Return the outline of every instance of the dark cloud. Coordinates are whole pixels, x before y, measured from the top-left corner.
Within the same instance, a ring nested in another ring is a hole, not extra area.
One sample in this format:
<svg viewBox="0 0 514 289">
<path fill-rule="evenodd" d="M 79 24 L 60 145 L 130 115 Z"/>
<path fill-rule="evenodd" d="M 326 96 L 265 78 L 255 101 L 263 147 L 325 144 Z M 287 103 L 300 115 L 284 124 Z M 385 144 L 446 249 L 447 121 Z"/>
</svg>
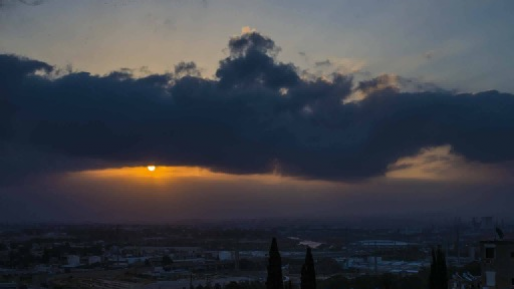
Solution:
<svg viewBox="0 0 514 289">
<path fill-rule="evenodd" d="M 231 56 L 235 58 L 243 56 L 253 52 L 258 52 L 269 55 L 278 53 L 280 50 L 280 48 L 276 46 L 273 40 L 254 31 L 249 32 L 242 35 L 243 36 L 233 37 L 229 40 L 228 46 Z"/>
<path fill-rule="evenodd" d="M 6 139 L 11 136 L 13 132 L 11 128 L 12 127 L 11 120 L 13 118 L 14 114 L 14 108 L 10 103 L 5 100 L 0 99 L 0 140 L 5 139 Z"/>
<path fill-rule="evenodd" d="M 201 73 L 194 62 L 179 62 L 175 67 L 175 76 L 179 78 L 182 77 L 186 76 L 201 77 Z"/>
<path fill-rule="evenodd" d="M 46 1 L 42 0 L 0 0 L 0 9 L 8 7 L 12 7 L 18 4 L 22 4 L 28 6 L 38 6 L 42 4 Z"/>
<path fill-rule="evenodd" d="M 427 92 L 435 92 L 445 94 L 455 94 L 457 91 L 452 91 L 446 90 L 432 83 L 424 82 L 414 78 L 408 78 L 395 75 L 391 74 L 382 74 L 380 76 L 361 81 L 356 85 L 355 91 L 362 92 L 365 96 L 384 89 L 394 90 L 397 92 L 416 92 L 420 93 Z"/>
<path fill-rule="evenodd" d="M 9 146 L 51 156 L 58 156 L 69 159 L 54 166 L 54 171 L 80 169 L 101 165 L 114 166 L 154 163 L 165 165 L 193 165 L 236 174 L 267 173 L 279 168 L 282 174 L 305 178 L 350 181 L 382 175 L 398 158 L 414 155 L 424 148 L 449 144 L 454 152 L 469 160 L 487 163 L 501 163 L 514 159 L 514 95 L 490 91 L 473 94 L 460 94 L 444 91 L 424 91 L 405 93 L 391 85 L 391 79 L 381 78 L 359 83 L 355 88 L 369 92 L 364 100 L 342 104 L 355 91 L 352 77 L 336 74 L 330 79 L 303 80 L 294 65 L 277 61 L 278 48 L 272 40 L 256 32 L 252 32 L 229 40 L 230 55 L 221 61 L 214 80 L 198 77 L 195 63 L 179 63 L 174 74 L 155 74 L 136 79 L 129 71 L 118 71 L 102 76 L 79 71 L 56 77 L 40 72 L 54 69 L 48 64 L 11 55 L 0 55 L 0 87 L 1 113 L 0 139 Z M 36 157 L 11 158 L 9 162 L 1 162 L 0 167 L 3 172 L 14 164 L 27 169 L 46 171 L 45 161 L 34 164 Z M 10 151 L 3 149 L 0 153 L 5 157 Z"/>
<path fill-rule="evenodd" d="M 251 32 L 238 37 L 232 38 L 229 42 L 229 46 L 230 56 L 220 62 L 220 66 L 215 75 L 219 78 L 219 86 L 223 88 L 235 88 L 252 87 L 265 89 L 268 88 L 275 89 L 286 88 L 297 85 L 300 81 L 296 67 L 291 64 L 285 64 L 276 61 L 274 57 L 280 50 L 271 39 L 256 32 Z"/>
<path fill-rule="evenodd" d="M 38 61 L 21 58 L 11 55 L 0 55 L 0 79 L 1 83 L 0 88 L 0 146 L 2 140 L 12 136 L 13 132 L 12 123 L 16 108 L 9 99 L 15 96 L 19 88 L 25 85 L 32 85 L 31 75 L 39 71 L 49 72 L 52 71 L 52 67 L 45 63 Z"/>
<path fill-rule="evenodd" d="M 386 88 L 393 90 L 398 90 L 398 78 L 394 75 L 383 74 L 377 77 L 368 80 L 360 81 L 356 89 L 368 94 Z"/>
<path fill-rule="evenodd" d="M 33 6 L 37 6 L 42 4 L 45 2 L 42 0 L 18 0 L 18 2 L 19 2 L 26 5 Z"/>
<path fill-rule="evenodd" d="M 0 78 L 2 82 L 2 87 L 6 90 L 6 94 L 0 95 L 0 97 L 4 97 L 8 96 L 7 93 L 9 93 L 11 89 L 17 88 L 33 74 L 39 71 L 49 72 L 53 70 L 52 66 L 49 65 L 43 62 L 19 57 L 11 55 L 0 54 L 0 63 L 1 67 L 0 74 Z"/>
<path fill-rule="evenodd" d="M 323 61 L 319 61 L 315 62 L 315 66 L 318 67 L 328 67 L 332 66 L 332 62 L 329 60 L 327 59 Z"/>
</svg>

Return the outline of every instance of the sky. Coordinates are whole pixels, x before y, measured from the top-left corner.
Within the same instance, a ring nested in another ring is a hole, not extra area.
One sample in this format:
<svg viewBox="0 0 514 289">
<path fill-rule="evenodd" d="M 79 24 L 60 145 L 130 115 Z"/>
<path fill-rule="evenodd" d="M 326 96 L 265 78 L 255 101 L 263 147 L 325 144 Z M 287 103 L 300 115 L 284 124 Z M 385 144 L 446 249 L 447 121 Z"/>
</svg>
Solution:
<svg viewBox="0 0 514 289">
<path fill-rule="evenodd" d="M 275 218 L 336 218 L 348 216 L 434 217 L 493 215 L 510 219 L 514 165 L 514 84 L 511 79 L 514 65 L 512 1 L 309 1 L 235 1 L 213 0 L 128 1 L 0 0 L 0 171 L 0 222 L 164 222 L 187 219 Z"/>
</svg>

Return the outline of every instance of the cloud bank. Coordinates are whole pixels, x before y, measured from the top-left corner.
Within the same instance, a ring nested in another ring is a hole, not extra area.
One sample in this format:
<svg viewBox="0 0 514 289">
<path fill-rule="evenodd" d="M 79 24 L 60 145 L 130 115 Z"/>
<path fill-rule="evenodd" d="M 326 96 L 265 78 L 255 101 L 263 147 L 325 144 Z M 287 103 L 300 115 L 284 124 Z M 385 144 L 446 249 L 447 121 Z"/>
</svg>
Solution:
<svg viewBox="0 0 514 289">
<path fill-rule="evenodd" d="M 424 148 L 449 145 L 453 153 L 469 161 L 500 164 L 514 160 L 514 95 L 492 91 L 469 94 L 430 89 L 420 86 L 417 92 L 404 92 L 395 85 L 399 78 L 380 77 L 357 83 L 349 75 L 333 74 L 331 78 L 304 79 L 298 66 L 276 60 L 280 50 L 273 40 L 249 28 L 244 34 L 230 38 L 228 45 L 228 56 L 220 61 L 214 79 L 202 78 L 194 62 L 181 62 L 176 67 L 175 73 L 159 74 L 137 77 L 125 69 L 101 76 L 82 72 L 61 73 L 50 64 L 14 55 L 0 55 L 0 156 L 4 161 L 0 163 L 1 179 L 22 178 L 28 174 L 55 171 L 79 170 L 101 166 L 111 167 L 148 164 L 198 166 L 233 174 L 254 174 L 275 172 L 299 178 L 342 181 L 355 181 L 384 175 L 389 166 L 401 158 L 415 155 Z M 357 101 L 345 101 L 357 93 L 362 97 Z"/>
</svg>

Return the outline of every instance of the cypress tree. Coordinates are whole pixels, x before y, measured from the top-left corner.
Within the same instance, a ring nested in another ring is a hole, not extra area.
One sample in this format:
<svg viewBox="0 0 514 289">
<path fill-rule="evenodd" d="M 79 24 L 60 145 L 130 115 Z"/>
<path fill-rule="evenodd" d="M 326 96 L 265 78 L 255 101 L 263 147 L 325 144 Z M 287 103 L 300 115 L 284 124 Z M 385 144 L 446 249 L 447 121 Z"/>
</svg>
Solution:
<svg viewBox="0 0 514 289">
<path fill-rule="evenodd" d="M 438 250 L 439 271 L 440 273 L 439 287 L 443 289 L 447 289 L 448 287 L 448 276 L 446 259 L 444 251 L 439 247 Z"/>
<path fill-rule="evenodd" d="M 306 253 L 305 262 L 302 267 L 301 272 L 301 284 L 300 289 L 316 289 L 316 277 L 313 258 L 310 247 L 307 247 Z"/>
<path fill-rule="evenodd" d="M 446 260 L 445 255 L 440 246 L 437 250 L 432 249 L 432 261 L 430 269 L 429 282 L 429 289 L 448 289 L 448 277 Z"/>
<path fill-rule="evenodd" d="M 269 252 L 268 264 L 267 269 L 267 274 L 266 289 L 284 289 L 282 273 L 281 259 L 277 243 L 276 238 L 273 238 L 272 241 Z"/>
<path fill-rule="evenodd" d="M 431 253 L 432 257 L 432 261 L 430 266 L 429 281 L 429 289 L 436 289 L 437 287 L 436 283 L 437 275 L 437 269 L 436 264 L 437 266 L 437 260 L 435 251 L 432 247 L 432 251 Z"/>
</svg>

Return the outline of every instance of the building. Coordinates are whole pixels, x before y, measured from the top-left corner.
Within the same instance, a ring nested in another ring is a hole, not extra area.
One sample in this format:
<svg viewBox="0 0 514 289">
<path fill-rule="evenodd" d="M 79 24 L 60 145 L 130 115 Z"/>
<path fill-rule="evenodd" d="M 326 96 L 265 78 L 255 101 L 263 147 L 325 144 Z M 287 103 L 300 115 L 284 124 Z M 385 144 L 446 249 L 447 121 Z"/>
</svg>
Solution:
<svg viewBox="0 0 514 289">
<path fill-rule="evenodd" d="M 462 274 L 456 273 L 450 278 L 449 283 L 449 288 L 452 289 L 471 289 L 480 288 L 480 276 L 474 276 L 472 275 L 468 272 Z"/>
<path fill-rule="evenodd" d="M 234 252 L 230 251 L 221 251 L 218 253 L 218 257 L 220 261 L 233 261 L 235 259 L 234 256 Z"/>
<path fill-rule="evenodd" d="M 481 281 L 483 289 L 497 289 L 514 288 L 514 241 L 500 240 L 493 240 L 491 241 L 484 241 L 480 242 L 481 270 Z"/>
<path fill-rule="evenodd" d="M 363 240 L 353 244 L 354 245 L 364 247 L 386 248 L 397 248 L 413 246 L 417 246 L 417 244 L 400 241 L 388 240 Z"/>
<path fill-rule="evenodd" d="M 76 267 L 80 266 L 80 257 L 76 255 L 68 255 L 67 258 L 67 265 L 70 267 Z"/>
<path fill-rule="evenodd" d="M 89 265 L 101 263 L 102 262 L 102 258 L 99 256 L 89 256 L 88 259 L 88 263 Z"/>
<path fill-rule="evenodd" d="M 494 230 L 494 221 L 492 216 L 481 217 L 481 230 Z"/>
</svg>

